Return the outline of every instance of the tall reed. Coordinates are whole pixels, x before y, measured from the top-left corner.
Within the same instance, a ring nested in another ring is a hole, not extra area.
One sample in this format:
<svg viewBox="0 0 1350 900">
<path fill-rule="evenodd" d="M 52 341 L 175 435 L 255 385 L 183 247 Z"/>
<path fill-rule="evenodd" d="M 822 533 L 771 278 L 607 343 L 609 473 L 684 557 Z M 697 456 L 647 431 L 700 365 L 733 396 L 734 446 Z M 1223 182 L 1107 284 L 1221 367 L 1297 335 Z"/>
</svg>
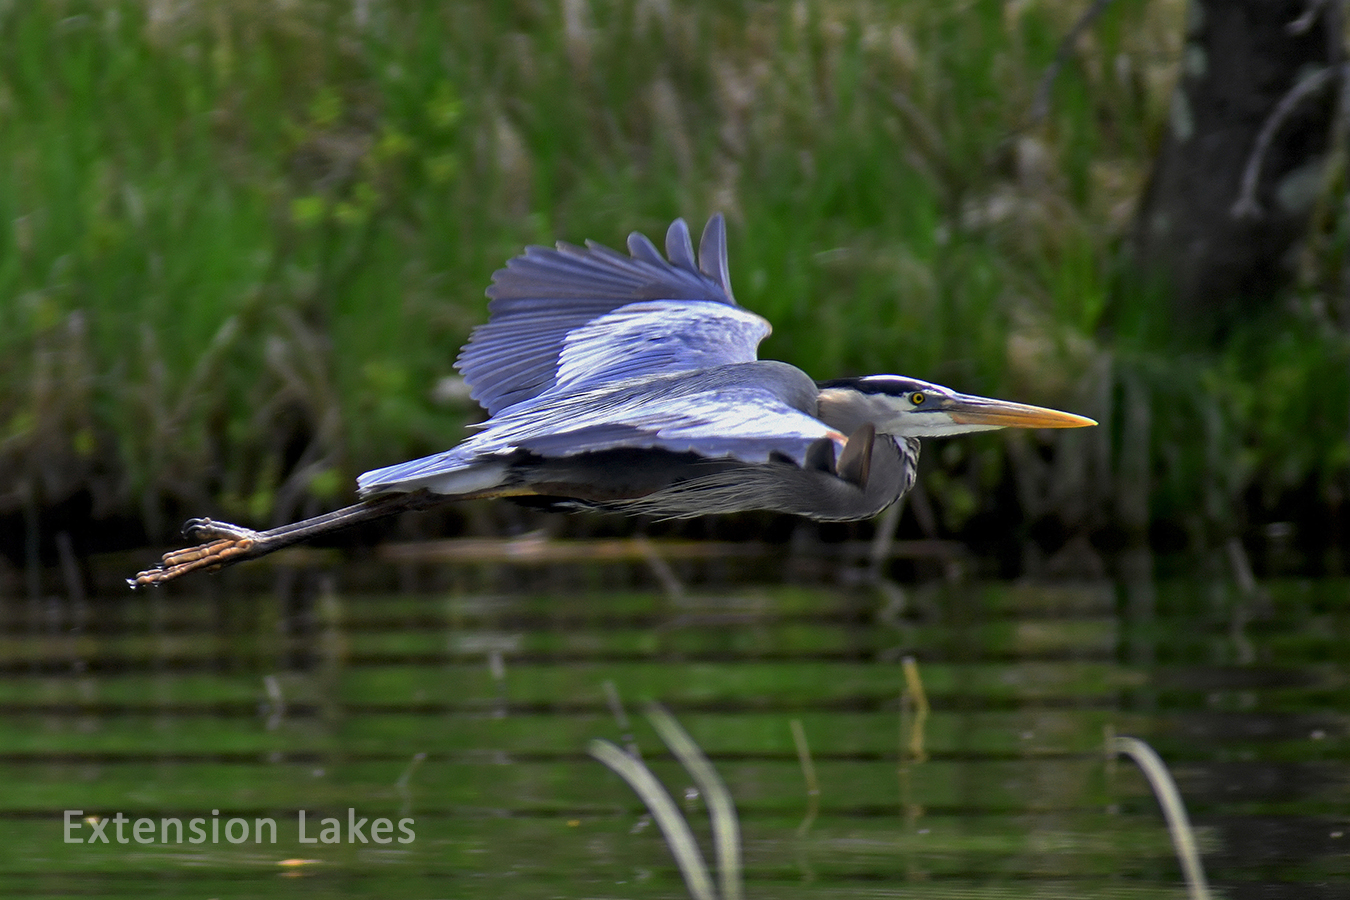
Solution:
<svg viewBox="0 0 1350 900">
<path fill-rule="evenodd" d="M 1061 534 L 1166 531 L 1199 542 L 1301 501 L 1336 509 L 1347 491 L 1346 411 L 1350 406 L 1344 273 L 1330 260 L 1345 252 L 1345 209 L 1330 203 L 1299 294 L 1277 320 L 1213 350 L 1169 333 L 1164 304 L 1116 289 L 1114 252 L 1146 175 L 1180 52 L 1182 1 L 1113 3 L 1053 83 L 1046 117 L 1030 117 L 1042 76 L 1080 3 L 663 3 L 652 0 L 345 3 L 43 0 L 0 8 L 0 311 L 0 512 L 89 492 L 98 514 L 137 511 L 157 538 L 186 507 L 268 521 L 343 499 L 360 469 L 451 445 L 475 412 L 437 390 L 470 328 L 483 320 L 489 274 L 525 244 L 591 238 L 619 246 L 629 229 L 659 232 L 672 217 L 728 213 L 736 296 L 776 325 L 763 350 L 820 376 L 891 370 L 1094 415 L 1105 424 L 1095 435 L 954 442 L 939 448 L 929 486 L 937 530 L 958 533 L 1003 508 L 991 496 L 1010 473 L 1025 529 L 1050 519 Z"/>
</svg>

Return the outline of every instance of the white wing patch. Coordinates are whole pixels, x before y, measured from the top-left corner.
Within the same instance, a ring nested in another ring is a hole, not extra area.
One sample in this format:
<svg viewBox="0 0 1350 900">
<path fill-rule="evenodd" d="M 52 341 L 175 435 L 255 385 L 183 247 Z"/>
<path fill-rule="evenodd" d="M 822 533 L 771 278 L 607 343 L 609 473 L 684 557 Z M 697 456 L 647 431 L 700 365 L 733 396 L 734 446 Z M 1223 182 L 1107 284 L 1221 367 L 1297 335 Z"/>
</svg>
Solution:
<svg viewBox="0 0 1350 900">
<path fill-rule="evenodd" d="M 557 387 L 574 389 L 583 384 L 707 368 L 756 360 L 756 347 L 772 330 L 767 320 L 742 308 L 710 301 L 662 301 L 630 303 L 567 333 L 556 374 Z"/>
</svg>

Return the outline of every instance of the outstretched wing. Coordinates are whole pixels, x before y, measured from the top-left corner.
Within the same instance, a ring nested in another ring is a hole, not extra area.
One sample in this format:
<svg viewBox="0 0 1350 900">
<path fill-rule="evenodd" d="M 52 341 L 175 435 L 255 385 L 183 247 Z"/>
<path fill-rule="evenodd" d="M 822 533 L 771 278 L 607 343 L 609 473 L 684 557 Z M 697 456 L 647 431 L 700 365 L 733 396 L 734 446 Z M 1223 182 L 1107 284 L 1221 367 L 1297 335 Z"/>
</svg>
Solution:
<svg viewBox="0 0 1350 900">
<path fill-rule="evenodd" d="M 775 458 L 788 459 L 804 467 L 822 438 L 841 452 L 846 437 L 804 410 L 813 406 L 815 387 L 803 372 L 781 362 L 757 362 L 672 378 L 655 377 L 558 394 L 519 404 L 492 418 L 483 430 L 449 451 L 361 475 L 362 494 L 413 489 L 474 464 L 523 450 L 547 457 L 564 457 L 621 448 L 690 452 L 710 459 L 731 458 L 750 463 L 763 463 Z"/>
<path fill-rule="evenodd" d="M 763 463 L 777 454 L 803 465 L 809 445 L 823 436 L 843 442 L 843 436 L 801 408 L 808 402 L 796 389 L 804 374 L 783 363 L 759 363 L 686 377 L 645 379 L 638 382 L 560 395 L 524 404 L 493 419 L 485 430 L 461 446 L 477 455 L 498 454 L 521 449 L 552 458 L 620 448 L 656 448 L 674 452 L 691 452 L 708 458 L 731 457 L 750 463 Z"/>
<path fill-rule="evenodd" d="M 696 260 L 687 226 L 681 218 L 672 223 L 666 237 L 667 261 L 644 235 L 633 233 L 628 240 L 629 257 L 588 241 L 586 248 L 560 243 L 556 250 L 532 246 L 493 275 L 489 322 L 475 330 L 456 363 L 471 388 L 471 396 L 493 415 L 564 384 L 574 391 L 591 383 L 753 361 L 758 343 L 771 331 L 768 322 L 736 305 L 730 287 L 724 219 L 719 213 L 711 218 L 704 231 Z"/>
</svg>

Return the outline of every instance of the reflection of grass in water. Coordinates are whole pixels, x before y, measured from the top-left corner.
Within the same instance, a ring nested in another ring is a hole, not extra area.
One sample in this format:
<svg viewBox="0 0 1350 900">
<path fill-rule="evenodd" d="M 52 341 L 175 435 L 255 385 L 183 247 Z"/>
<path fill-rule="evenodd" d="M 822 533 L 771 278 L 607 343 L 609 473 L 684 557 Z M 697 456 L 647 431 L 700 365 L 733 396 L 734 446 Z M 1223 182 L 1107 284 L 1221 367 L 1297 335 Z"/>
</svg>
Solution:
<svg viewBox="0 0 1350 900">
<path fill-rule="evenodd" d="M 798 838 L 805 837 L 818 815 L 819 811 L 820 789 L 805 732 L 800 719 L 794 719 L 789 722 L 800 763 L 806 788 L 808 804 L 806 813 L 797 830 Z"/>
<path fill-rule="evenodd" d="M 0 496 L 56 501 L 89 487 L 100 510 L 139 511 L 155 531 L 166 500 L 261 521 L 337 499 L 360 468 L 454 443 L 464 414 L 437 409 L 431 390 L 486 307 L 480 294 L 490 272 L 526 243 L 591 237 L 616 245 L 630 228 L 658 231 L 671 216 L 729 212 L 738 298 L 776 325 L 765 351 L 821 375 L 897 369 L 979 391 L 1074 407 L 1103 421 L 1099 436 L 1065 436 L 1049 500 L 1036 500 L 1043 453 L 1012 451 L 1026 499 L 1072 519 L 1085 497 L 1128 504 L 1152 478 L 1165 496 L 1157 510 L 1196 531 L 1230 520 L 1230 505 L 1255 483 L 1272 493 L 1343 471 L 1344 339 L 1322 311 L 1300 310 L 1273 341 L 1267 328 L 1223 357 L 1180 365 L 1156 348 L 1171 319 L 1147 298 L 1125 301 L 1108 348 L 1098 338 L 1110 310 L 1109 254 L 1141 185 L 1179 51 L 1181 3 L 1113 4 L 1055 83 L 1049 119 L 1028 130 L 1024 113 L 1079 4 L 796 4 L 789 12 L 773 5 L 564 3 L 521 12 L 516 4 L 276 4 L 22 3 L 0 17 L 0 161 L 0 337 Z M 995 444 L 951 443 L 928 486 L 949 529 L 967 522 L 1004 465 Z"/>
</svg>

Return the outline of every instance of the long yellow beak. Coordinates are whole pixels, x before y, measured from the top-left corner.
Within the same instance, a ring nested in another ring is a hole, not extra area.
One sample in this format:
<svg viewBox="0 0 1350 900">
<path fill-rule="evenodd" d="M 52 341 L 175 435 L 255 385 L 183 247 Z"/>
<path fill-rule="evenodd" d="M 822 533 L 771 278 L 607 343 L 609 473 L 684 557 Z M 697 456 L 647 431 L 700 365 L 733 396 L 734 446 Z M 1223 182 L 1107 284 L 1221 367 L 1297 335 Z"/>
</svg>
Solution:
<svg viewBox="0 0 1350 900">
<path fill-rule="evenodd" d="M 954 423 L 966 425 L 981 425 L 995 427 L 1038 428 L 1075 428 L 1098 425 L 1096 421 L 1090 418 L 1052 409 L 969 395 L 960 395 L 946 410 Z"/>
</svg>

